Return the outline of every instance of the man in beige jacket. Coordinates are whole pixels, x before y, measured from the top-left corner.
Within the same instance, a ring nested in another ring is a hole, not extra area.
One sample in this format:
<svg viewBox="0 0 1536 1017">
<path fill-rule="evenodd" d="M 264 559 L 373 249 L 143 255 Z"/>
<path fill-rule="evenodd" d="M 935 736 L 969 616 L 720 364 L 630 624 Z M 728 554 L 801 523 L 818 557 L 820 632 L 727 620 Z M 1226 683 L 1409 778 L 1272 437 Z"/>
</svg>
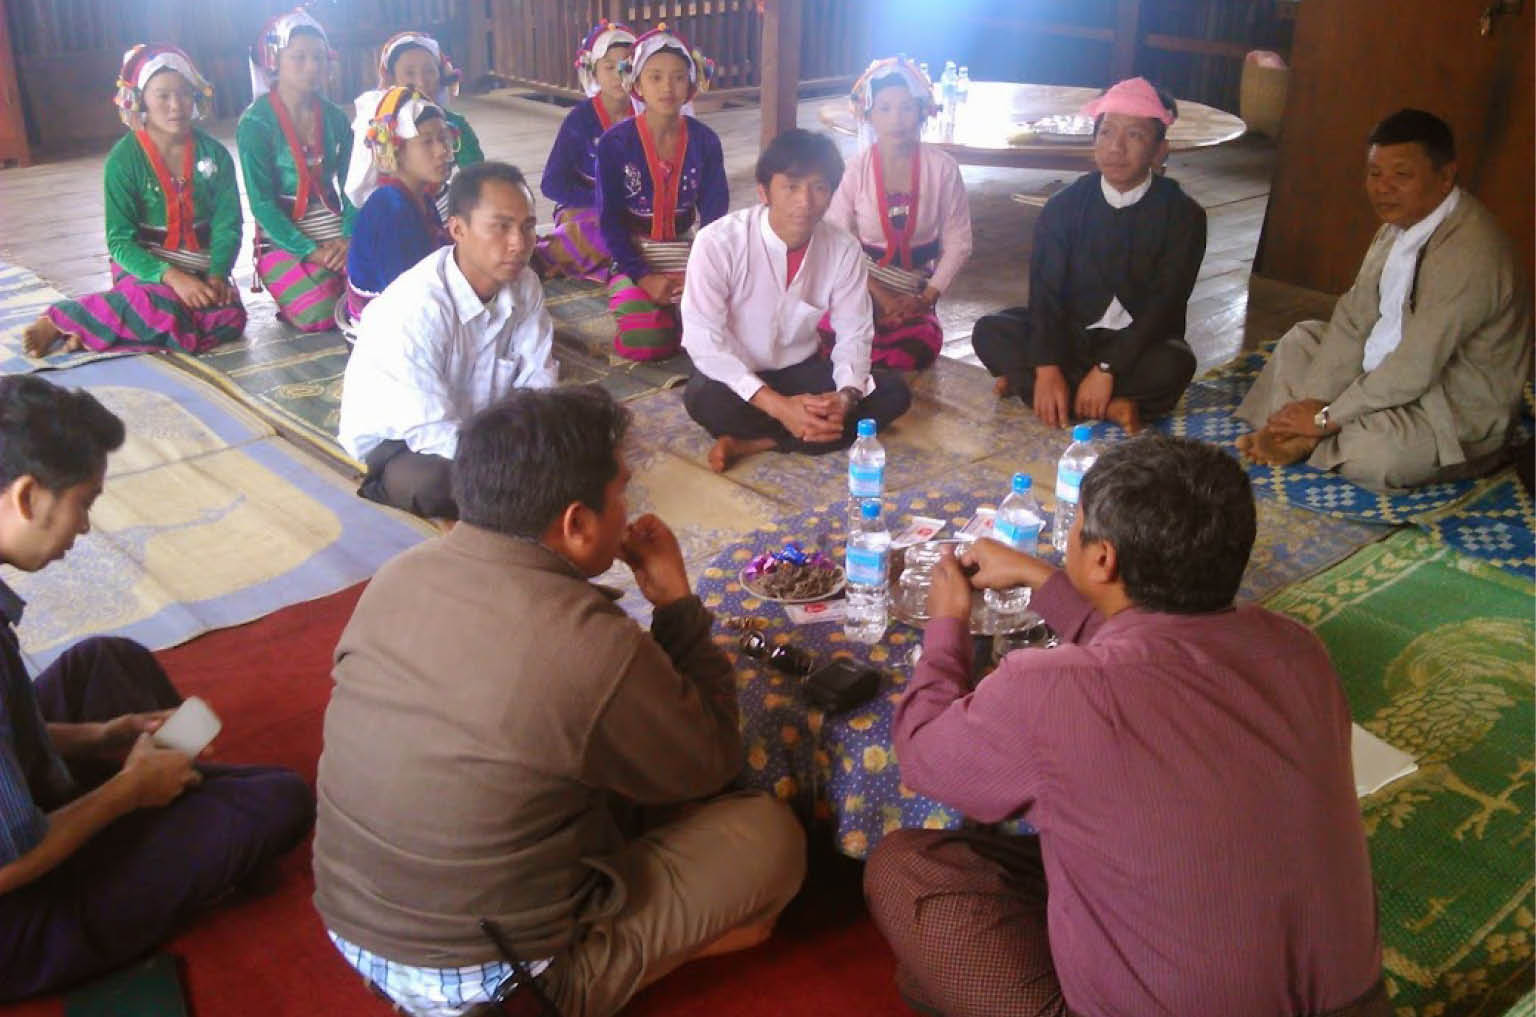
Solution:
<svg viewBox="0 0 1536 1017">
<path fill-rule="evenodd" d="M 505 994 L 507 988 L 548 996 L 563 1017 L 599 1017 L 616 1013 L 639 988 L 693 958 L 761 943 L 804 878 L 804 834 L 785 805 L 762 793 L 722 793 L 742 767 L 734 670 L 712 639 L 711 618 L 691 589 L 676 538 L 654 515 L 628 522 L 622 444 L 629 414 L 598 387 L 553 390 L 522 389 L 470 419 L 459 434 L 452 489 L 461 520 L 446 536 L 411 549 L 385 565 L 367 588 L 338 645 L 318 778 L 319 816 L 314 851 L 317 908 L 343 957 L 404 1012 L 424 1017 L 459 1017 Z M 611 591 L 590 582 L 618 557 L 656 608 L 648 634 L 619 609 Z M 498 927 L 508 950 L 496 945 L 481 920 Z"/>
<path fill-rule="evenodd" d="M 1532 365 L 1531 297 L 1519 278 L 1509 242 L 1487 207 L 1457 186 L 1454 144 L 1449 126 L 1430 113 L 1406 108 L 1384 119 L 1371 133 L 1365 189 L 1382 223 L 1352 288 L 1338 301 L 1330 322 L 1301 322 L 1286 334 L 1236 414 L 1256 429 L 1236 442 L 1244 455 L 1263 464 L 1286 465 L 1303 460 L 1373 489 L 1404 488 L 1483 473 L 1498 465 Z"/>
</svg>

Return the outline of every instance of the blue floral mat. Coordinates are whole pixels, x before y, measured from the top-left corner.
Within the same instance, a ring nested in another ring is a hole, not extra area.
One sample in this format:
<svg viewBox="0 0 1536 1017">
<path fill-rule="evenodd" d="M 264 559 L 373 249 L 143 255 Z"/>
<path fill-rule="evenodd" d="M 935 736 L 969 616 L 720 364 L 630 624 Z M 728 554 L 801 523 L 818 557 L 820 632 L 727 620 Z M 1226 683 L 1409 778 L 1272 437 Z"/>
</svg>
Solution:
<svg viewBox="0 0 1536 1017">
<path fill-rule="evenodd" d="M 1302 463 L 1286 467 L 1246 464 L 1256 495 L 1336 518 L 1379 524 L 1410 524 L 1423 527 L 1448 546 L 1528 579 L 1536 579 L 1531 499 L 1510 470 L 1487 478 L 1432 484 L 1406 490 L 1380 492 L 1361 487 L 1334 473 Z M 1168 415 L 1149 424 L 1158 431 L 1220 445 L 1236 455 L 1235 440 L 1252 429 L 1233 414 L 1259 374 L 1273 348 L 1247 354 L 1190 385 L 1177 407 Z M 1531 433 L 1531 388 L 1527 384 L 1525 412 L 1511 441 L 1521 441 Z M 1124 439 L 1124 432 L 1113 424 L 1099 423 L 1094 436 L 1110 440 Z"/>
<path fill-rule="evenodd" d="M 42 358 L 29 357 L 23 352 L 22 337 L 24 330 L 55 302 L 65 296 L 28 269 L 0 262 L 0 373 L 5 375 L 66 368 L 108 358 L 129 355 L 133 353 L 84 351 L 70 353 L 58 352 Z"/>
</svg>

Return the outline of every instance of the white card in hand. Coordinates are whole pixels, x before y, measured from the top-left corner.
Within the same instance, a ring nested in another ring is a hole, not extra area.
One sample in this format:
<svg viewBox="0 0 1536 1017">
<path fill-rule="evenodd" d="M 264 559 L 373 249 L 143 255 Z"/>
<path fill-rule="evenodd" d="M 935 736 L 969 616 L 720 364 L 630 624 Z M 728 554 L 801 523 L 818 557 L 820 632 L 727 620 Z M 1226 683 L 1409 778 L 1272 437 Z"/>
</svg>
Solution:
<svg viewBox="0 0 1536 1017">
<path fill-rule="evenodd" d="M 182 752 L 196 758 L 221 731 L 221 722 L 202 698 L 194 696 L 186 699 L 152 736 L 158 746 Z"/>
<path fill-rule="evenodd" d="M 978 508 L 975 514 L 957 534 L 958 539 L 965 541 L 971 541 L 980 538 L 993 536 L 995 517 L 996 512 L 995 508 L 983 506 Z"/>
</svg>

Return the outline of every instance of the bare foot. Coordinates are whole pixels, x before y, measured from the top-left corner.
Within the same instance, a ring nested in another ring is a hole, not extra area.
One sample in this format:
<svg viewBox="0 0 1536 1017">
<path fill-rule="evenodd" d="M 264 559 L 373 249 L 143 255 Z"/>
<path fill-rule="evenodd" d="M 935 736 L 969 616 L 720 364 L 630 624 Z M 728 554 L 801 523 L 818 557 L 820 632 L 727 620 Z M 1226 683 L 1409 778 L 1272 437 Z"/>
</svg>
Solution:
<svg viewBox="0 0 1536 1017">
<path fill-rule="evenodd" d="M 1012 394 L 1013 390 L 1010 380 L 1005 376 L 999 376 L 994 383 L 994 393 L 1000 398 L 1006 397 Z"/>
<path fill-rule="evenodd" d="M 1310 455 L 1321 439 L 1298 435 L 1278 435 L 1266 427 L 1254 434 L 1246 454 L 1257 463 L 1274 466 L 1286 466 L 1300 461 Z"/>
<path fill-rule="evenodd" d="M 44 314 L 26 328 L 23 334 L 23 349 L 26 356 L 36 358 L 45 357 L 59 342 L 66 342 L 66 352 L 77 350 L 81 347 L 78 338 L 63 332 Z"/>
<path fill-rule="evenodd" d="M 1129 435 L 1138 434 L 1143 428 L 1137 404 L 1132 400 L 1122 397 L 1111 399 L 1106 408 L 1106 419 L 1122 428 Z"/>
<path fill-rule="evenodd" d="M 716 440 L 707 457 L 710 468 L 715 472 L 722 473 L 743 457 L 762 451 L 766 451 L 777 446 L 773 438 L 744 439 L 728 436 L 722 436 Z"/>
</svg>

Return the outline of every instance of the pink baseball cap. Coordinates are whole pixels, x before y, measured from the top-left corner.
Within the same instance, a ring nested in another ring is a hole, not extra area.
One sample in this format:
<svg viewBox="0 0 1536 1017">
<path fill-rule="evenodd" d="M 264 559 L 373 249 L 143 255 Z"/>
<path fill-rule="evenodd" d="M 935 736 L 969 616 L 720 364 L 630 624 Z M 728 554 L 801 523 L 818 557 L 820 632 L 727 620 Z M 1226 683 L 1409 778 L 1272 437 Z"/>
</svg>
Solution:
<svg viewBox="0 0 1536 1017">
<path fill-rule="evenodd" d="M 1109 113 L 1117 113 L 1160 120 L 1164 125 L 1172 125 L 1177 115 L 1165 107 L 1154 86 L 1143 77 L 1136 77 L 1118 82 L 1098 97 L 1083 106 L 1080 112 L 1085 116 L 1094 117 Z"/>
</svg>

